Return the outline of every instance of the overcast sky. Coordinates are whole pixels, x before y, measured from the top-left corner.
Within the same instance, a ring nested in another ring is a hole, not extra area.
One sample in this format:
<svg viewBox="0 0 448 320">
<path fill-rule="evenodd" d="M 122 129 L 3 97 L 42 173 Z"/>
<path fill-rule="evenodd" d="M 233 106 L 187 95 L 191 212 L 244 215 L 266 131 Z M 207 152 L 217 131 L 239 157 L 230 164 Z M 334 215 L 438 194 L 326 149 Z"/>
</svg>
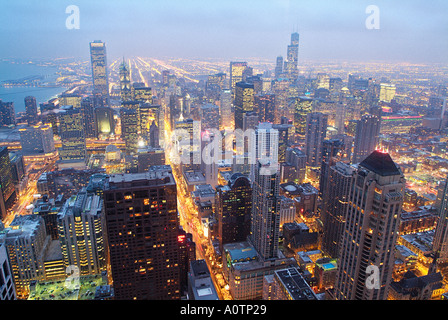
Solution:
<svg viewBox="0 0 448 320">
<path fill-rule="evenodd" d="M 11 57 L 28 58 L 89 57 L 89 41 L 101 40 L 106 42 L 109 59 L 125 56 L 201 58 L 205 57 L 230 59 L 234 58 L 257 57 L 275 60 L 278 55 L 286 56 L 286 47 L 289 43 L 291 31 L 296 30 L 300 33 L 300 59 L 312 60 L 379 61 L 399 61 L 421 63 L 448 63 L 448 0 L 238 0 L 37 0 L 0 0 L 0 58 Z M 368 30 L 364 23 L 369 16 L 366 12 L 367 6 L 374 4 L 380 9 L 380 30 Z M 77 5 L 80 11 L 80 30 L 70 30 L 66 28 L 66 20 L 69 15 L 65 11 L 68 5 Z"/>
</svg>

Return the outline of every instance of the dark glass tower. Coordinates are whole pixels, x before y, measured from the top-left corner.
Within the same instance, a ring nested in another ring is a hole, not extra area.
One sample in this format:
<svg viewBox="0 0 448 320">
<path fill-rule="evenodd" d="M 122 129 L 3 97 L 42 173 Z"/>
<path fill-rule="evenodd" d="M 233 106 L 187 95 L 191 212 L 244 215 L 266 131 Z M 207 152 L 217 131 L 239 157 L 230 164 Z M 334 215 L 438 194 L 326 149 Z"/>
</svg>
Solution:
<svg viewBox="0 0 448 320">
<path fill-rule="evenodd" d="M 28 96 L 24 99 L 25 103 L 26 117 L 28 125 L 34 125 L 38 123 L 38 112 L 37 107 L 36 98 L 32 96 Z"/>
</svg>

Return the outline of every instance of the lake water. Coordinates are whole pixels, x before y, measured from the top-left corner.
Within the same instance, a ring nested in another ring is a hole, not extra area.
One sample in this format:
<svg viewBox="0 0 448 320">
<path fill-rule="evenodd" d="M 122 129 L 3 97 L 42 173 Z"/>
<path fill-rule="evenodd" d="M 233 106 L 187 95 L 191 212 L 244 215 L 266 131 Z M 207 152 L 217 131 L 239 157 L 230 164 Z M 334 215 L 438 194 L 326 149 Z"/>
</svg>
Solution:
<svg viewBox="0 0 448 320">
<path fill-rule="evenodd" d="M 50 87 L 46 88 L 38 87 L 9 87 L 5 88 L 0 86 L 0 100 L 7 102 L 14 102 L 15 112 L 24 112 L 25 110 L 24 98 L 28 96 L 35 96 L 38 107 L 39 104 L 47 101 L 68 89 L 67 88 L 61 87 Z M 57 68 L 53 67 L 40 66 L 32 64 L 21 64 L 1 61 L 0 64 L 0 81 L 21 79 L 28 76 L 39 75 L 46 76 L 48 80 L 54 80 L 57 76 L 56 74 Z"/>
</svg>

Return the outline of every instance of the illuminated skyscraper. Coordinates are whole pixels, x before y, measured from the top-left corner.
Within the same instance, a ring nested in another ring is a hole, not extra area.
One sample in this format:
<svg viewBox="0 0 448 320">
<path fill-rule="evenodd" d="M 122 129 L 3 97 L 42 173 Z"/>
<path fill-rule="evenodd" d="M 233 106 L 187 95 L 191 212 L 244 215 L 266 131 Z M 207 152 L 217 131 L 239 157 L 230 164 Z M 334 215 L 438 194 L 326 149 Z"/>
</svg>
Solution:
<svg viewBox="0 0 448 320">
<path fill-rule="evenodd" d="M 96 108 L 95 109 L 95 118 L 97 137 L 102 138 L 107 138 L 114 134 L 115 132 L 115 126 L 113 114 L 114 114 L 113 109 L 109 107 L 98 107 Z"/>
<path fill-rule="evenodd" d="M 12 168 L 9 153 L 7 147 L 0 147 L 0 219 L 3 220 L 7 216 L 7 212 L 13 205 L 17 197 L 16 190 L 14 183 Z"/>
<path fill-rule="evenodd" d="M 335 286 L 335 298 L 339 300 L 386 300 L 392 279 L 392 273 L 395 263 L 395 248 L 402 209 L 405 185 L 405 180 L 403 174 L 388 154 L 379 151 L 375 151 L 360 163 L 353 179 L 353 183 L 347 198 L 347 209 L 344 216 L 344 226 L 341 234 L 337 276 Z"/>
<path fill-rule="evenodd" d="M 180 299 L 180 256 L 178 238 L 179 223 L 177 212 L 177 194 L 176 183 L 172 174 L 170 166 L 153 166 L 148 172 L 133 174 L 123 174 L 113 175 L 108 178 L 104 192 L 104 211 L 107 229 L 110 263 L 116 300 L 173 300 Z"/>
<path fill-rule="evenodd" d="M 219 111 L 220 115 L 220 125 L 219 129 L 222 130 L 226 129 L 229 130 L 233 130 L 234 126 L 234 118 L 232 112 L 232 97 L 231 90 L 229 89 L 224 89 L 221 91 L 220 100 L 220 107 Z"/>
<path fill-rule="evenodd" d="M 126 154 L 132 154 L 137 152 L 138 145 L 139 139 L 139 122 L 138 113 L 136 110 L 128 108 L 120 108 L 121 130 L 121 136 L 125 143 Z"/>
<path fill-rule="evenodd" d="M 67 109 L 59 114 L 59 135 L 60 133 L 62 147 L 59 151 L 60 161 L 61 164 L 75 164 L 73 163 L 85 164 L 86 156 L 86 144 L 83 115 L 80 109 Z"/>
<path fill-rule="evenodd" d="M 247 67 L 247 62 L 230 62 L 230 74 L 229 85 L 232 92 L 232 100 L 235 99 L 236 91 L 236 84 L 243 81 L 243 74 L 245 70 L 248 66 Z"/>
<path fill-rule="evenodd" d="M 282 56 L 278 56 L 276 60 L 275 74 L 275 78 L 277 79 L 281 77 L 283 73 L 283 65 L 284 63 L 283 58 Z"/>
<path fill-rule="evenodd" d="M 361 119 L 357 121 L 356 127 L 356 131 L 354 139 L 354 149 L 352 163 L 358 163 L 365 159 L 369 155 L 377 148 L 379 142 L 380 124 L 380 120 L 376 115 L 364 114 Z"/>
<path fill-rule="evenodd" d="M 396 92 L 396 88 L 394 84 L 381 83 L 380 86 L 380 101 L 386 102 L 390 102 L 394 99 Z"/>
<path fill-rule="evenodd" d="M 94 109 L 95 109 L 93 97 L 90 96 L 83 99 L 82 98 L 81 105 L 81 111 L 83 115 L 84 121 L 84 125 L 86 138 L 93 138 L 97 137 L 97 131 L 96 126 L 95 113 Z"/>
<path fill-rule="evenodd" d="M 102 42 L 98 40 L 90 43 L 91 66 L 92 70 L 93 88 L 93 94 L 98 98 L 103 101 L 105 105 L 109 105 L 109 92 L 108 69 L 106 51 L 106 45 Z"/>
<path fill-rule="evenodd" d="M 322 151 L 323 143 L 326 137 L 327 126 L 328 122 L 328 115 L 318 112 L 312 112 L 307 115 L 306 136 L 305 149 L 305 153 L 307 156 L 307 166 L 313 168 L 320 167 L 322 162 Z"/>
<path fill-rule="evenodd" d="M 311 98 L 302 96 L 295 99 L 292 99 L 290 103 L 293 105 L 289 108 L 294 110 L 294 125 L 296 129 L 296 133 L 300 141 L 305 141 L 306 129 L 307 117 L 308 113 L 312 112 L 313 108 L 313 99 Z"/>
<path fill-rule="evenodd" d="M 28 125 L 33 125 L 38 123 L 38 112 L 37 107 L 36 98 L 32 96 L 27 96 L 25 99 L 25 107 L 26 117 Z"/>
<path fill-rule="evenodd" d="M 132 94 L 130 75 L 129 67 L 128 67 L 123 58 L 123 61 L 119 69 L 120 92 L 122 102 L 123 101 L 129 101 L 133 99 Z"/>
<path fill-rule="evenodd" d="M 436 205 L 438 212 L 439 217 L 436 228 L 436 232 L 434 237 L 433 246 L 433 251 L 435 252 L 435 256 L 437 264 L 444 263 L 448 261 L 448 179 L 440 183 L 438 190 Z"/>
<path fill-rule="evenodd" d="M 298 76 L 298 65 L 299 43 L 299 34 L 297 33 L 292 33 L 291 36 L 291 43 L 292 44 L 288 45 L 287 52 L 287 60 L 285 63 L 285 72 L 289 80 L 293 81 L 297 80 Z"/>
<path fill-rule="evenodd" d="M 245 241 L 250 233 L 251 227 L 252 193 L 252 189 L 251 184 L 248 178 L 242 174 L 238 173 L 234 173 L 226 186 L 217 186 L 216 191 L 216 197 L 215 204 L 218 223 L 218 230 L 220 245 L 220 249 L 223 250 L 223 245 L 229 243 Z"/>
<path fill-rule="evenodd" d="M 106 269 L 106 262 L 104 238 L 102 215 L 102 209 L 103 205 L 101 196 L 82 190 L 77 194 L 69 198 L 58 214 L 58 231 L 65 268 L 72 265 L 79 267 L 79 275 L 99 274 Z"/>
<path fill-rule="evenodd" d="M 276 117 L 275 100 L 275 95 L 266 93 L 267 94 L 258 94 L 254 96 L 254 108 L 258 114 L 260 122 L 269 122 L 274 123 Z"/>
<path fill-rule="evenodd" d="M 15 114 L 14 103 L 12 102 L 2 102 L 2 100 L 0 100 L 0 126 L 8 126 L 16 123 L 16 118 Z"/>
<path fill-rule="evenodd" d="M 244 128 L 243 121 L 245 113 L 252 112 L 254 109 L 254 85 L 249 83 L 243 82 L 237 82 L 235 89 L 235 99 L 234 103 L 235 111 L 234 109 L 235 119 L 235 129 L 239 129 L 243 130 Z"/>
</svg>

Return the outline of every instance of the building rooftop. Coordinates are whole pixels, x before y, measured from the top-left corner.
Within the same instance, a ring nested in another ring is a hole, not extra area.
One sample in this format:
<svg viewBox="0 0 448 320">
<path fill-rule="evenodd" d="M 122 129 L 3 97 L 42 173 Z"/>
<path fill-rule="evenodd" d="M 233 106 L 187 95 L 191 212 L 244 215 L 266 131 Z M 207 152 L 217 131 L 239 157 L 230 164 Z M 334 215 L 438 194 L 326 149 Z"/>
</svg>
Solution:
<svg viewBox="0 0 448 320">
<path fill-rule="evenodd" d="M 286 289 L 293 300 L 317 300 L 317 297 L 313 291 L 303 277 L 296 268 L 286 268 L 288 269 L 279 270 L 275 271 L 275 275 L 283 285 Z"/>
<path fill-rule="evenodd" d="M 364 160 L 358 165 L 363 167 L 380 175 L 380 176 L 384 176 L 401 175 L 401 171 L 397 166 L 388 153 L 377 150 L 372 153 Z"/>
</svg>

